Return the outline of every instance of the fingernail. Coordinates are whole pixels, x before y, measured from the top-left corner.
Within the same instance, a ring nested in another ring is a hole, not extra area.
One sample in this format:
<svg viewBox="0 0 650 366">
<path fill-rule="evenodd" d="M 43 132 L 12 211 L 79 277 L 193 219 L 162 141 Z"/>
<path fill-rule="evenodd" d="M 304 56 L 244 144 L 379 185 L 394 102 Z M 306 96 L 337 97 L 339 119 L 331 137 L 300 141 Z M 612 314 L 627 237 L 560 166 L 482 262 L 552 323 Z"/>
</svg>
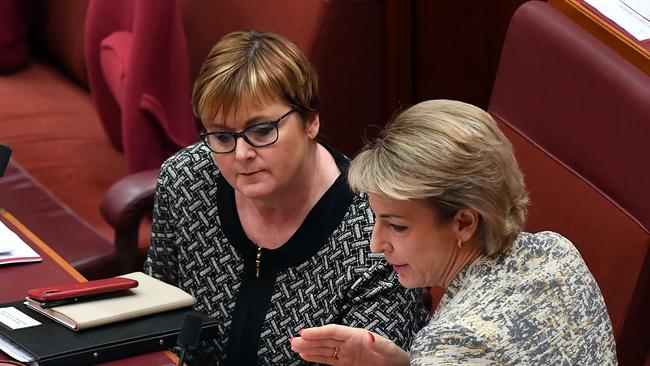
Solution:
<svg viewBox="0 0 650 366">
<path fill-rule="evenodd" d="M 302 329 L 301 328 L 298 332 L 299 335 L 301 335 L 301 332 L 304 330 Z"/>
<path fill-rule="evenodd" d="M 375 341 L 375 338 L 373 334 L 370 332 L 368 332 L 368 334 L 372 343 L 376 342 Z"/>
<path fill-rule="evenodd" d="M 294 337 L 291 337 L 289 340 L 289 341 L 291 344 L 294 339 Z"/>
</svg>

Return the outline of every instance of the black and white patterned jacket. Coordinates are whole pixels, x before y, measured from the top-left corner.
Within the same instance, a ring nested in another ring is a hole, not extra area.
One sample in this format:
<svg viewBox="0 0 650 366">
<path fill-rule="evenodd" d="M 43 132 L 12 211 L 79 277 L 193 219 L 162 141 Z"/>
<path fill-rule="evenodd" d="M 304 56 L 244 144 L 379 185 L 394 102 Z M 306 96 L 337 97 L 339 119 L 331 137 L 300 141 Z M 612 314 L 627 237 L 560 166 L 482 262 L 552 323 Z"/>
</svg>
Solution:
<svg viewBox="0 0 650 366">
<path fill-rule="evenodd" d="M 384 335 L 407 350 L 413 336 L 428 320 L 429 316 L 421 301 L 420 290 L 403 289 L 382 255 L 369 252 L 369 241 L 374 220 L 366 195 L 354 194 L 348 187 L 345 175 L 349 162 L 346 157 L 330 149 L 342 173 L 308 215 L 299 229 L 283 246 L 275 250 L 261 249 L 260 274 L 256 277 L 256 254 L 259 249 L 246 237 L 235 209 L 234 190 L 221 175 L 206 148 L 200 144 L 195 144 L 179 152 L 164 163 L 159 176 L 154 211 L 151 244 L 144 271 L 190 293 L 198 300 L 195 308 L 219 320 L 221 327 L 219 337 L 200 346 L 192 356 L 193 364 L 251 365 L 297 365 L 305 363 L 290 348 L 289 338 L 296 336 L 300 329 L 334 323 L 365 328 Z"/>
</svg>

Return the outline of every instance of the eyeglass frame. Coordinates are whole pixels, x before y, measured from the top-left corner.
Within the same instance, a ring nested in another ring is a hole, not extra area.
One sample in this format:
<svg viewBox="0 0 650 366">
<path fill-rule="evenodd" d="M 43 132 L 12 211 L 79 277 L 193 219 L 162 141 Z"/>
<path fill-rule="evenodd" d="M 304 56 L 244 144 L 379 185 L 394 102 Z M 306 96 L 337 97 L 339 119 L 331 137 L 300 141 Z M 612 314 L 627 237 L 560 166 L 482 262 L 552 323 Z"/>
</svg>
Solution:
<svg viewBox="0 0 650 366">
<path fill-rule="evenodd" d="M 277 142 L 279 138 L 279 131 L 278 124 L 287 118 L 292 113 L 298 110 L 294 107 L 277 119 L 258 123 L 247 127 L 239 132 L 218 131 L 212 132 L 201 132 L 199 135 L 202 141 L 208 148 L 212 152 L 216 154 L 227 154 L 236 150 L 237 142 L 240 137 L 249 145 L 256 148 L 269 146 Z M 276 131 L 276 138 L 271 142 L 260 145 L 255 144 L 246 136 L 246 132 L 262 125 L 269 125 L 274 127 Z M 234 144 L 231 150 L 223 152 L 218 152 L 213 150 L 208 140 L 210 135 L 228 135 L 234 137 Z"/>
</svg>

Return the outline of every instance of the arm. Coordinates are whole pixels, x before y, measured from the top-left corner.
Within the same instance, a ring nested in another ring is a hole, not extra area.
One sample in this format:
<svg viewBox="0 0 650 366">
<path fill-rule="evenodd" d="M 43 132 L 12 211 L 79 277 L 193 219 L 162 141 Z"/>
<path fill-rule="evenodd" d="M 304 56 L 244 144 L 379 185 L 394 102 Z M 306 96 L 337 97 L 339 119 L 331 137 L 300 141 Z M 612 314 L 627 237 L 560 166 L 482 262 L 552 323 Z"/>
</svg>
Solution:
<svg viewBox="0 0 650 366">
<path fill-rule="evenodd" d="M 167 166 L 166 162 L 161 169 L 157 182 L 153 213 L 151 240 L 148 254 L 144 264 L 144 272 L 154 277 L 176 286 L 178 285 L 177 266 L 177 257 L 175 240 L 176 234 L 171 211 L 173 208 L 169 192 L 172 182 L 171 176 L 167 170 L 172 168 Z"/>
<path fill-rule="evenodd" d="M 305 329 L 300 332 L 301 336 L 290 340 L 293 351 L 298 352 L 303 360 L 332 365 L 376 365 L 397 366 L 408 365 L 410 361 L 408 353 L 386 338 L 363 329 L 337 325 L 327 325 L 325 326 Z"/>
</svg>

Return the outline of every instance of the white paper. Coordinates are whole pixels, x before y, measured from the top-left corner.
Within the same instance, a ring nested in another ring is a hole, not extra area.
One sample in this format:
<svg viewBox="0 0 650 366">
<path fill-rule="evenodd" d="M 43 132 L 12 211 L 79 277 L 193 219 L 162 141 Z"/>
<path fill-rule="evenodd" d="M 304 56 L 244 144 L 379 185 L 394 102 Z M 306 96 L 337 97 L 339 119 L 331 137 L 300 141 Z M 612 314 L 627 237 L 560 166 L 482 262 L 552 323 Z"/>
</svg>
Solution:
<svg viewBox="0 0 650 366">
<path fill-rule="evenodd" d="M 33 249 L 3 223 L 0 221 L 0 265 L 9 263 L 28 262 L 41 261 L 42 259 Z"/>
<path fill-rule="evenodd" d="M 25 351 L 19 346 L 15 344 L 1 335 L 0 336 L 0 349 L 12 358 L 20 362 L 34 364 L 33 361 L 35 361 L 35 357 Z"/>
<path fill-rule="evenodd" d="M 622 0 L 625 4 L 636 12 L 647 20 L 650 20 L 650 1 L 646 0 Z"/>
<path fill-rule="evenodd" d="M 18 329 L 41 325 L 41 323 L 20 311 L 14 307 L 5 307 L 0 309 L 0 322 L 12 329 Z"/>
<path fill-rule="evenodd" d="M 0 254 L 4 254 L 12 251 L 14 247 L 13 242 L 13 238 L 10 234 L 15 234 L 8 229 L 1 221 L 0 224 Z"/>
<path fill-rule="evenodd" d="M 647 18 L 650 16 L 650 1 L 646 0 L 584 0 L 589 4 L 629 33 L 639 41 L 650 39 L 650 19 Z"/>
</svg>

